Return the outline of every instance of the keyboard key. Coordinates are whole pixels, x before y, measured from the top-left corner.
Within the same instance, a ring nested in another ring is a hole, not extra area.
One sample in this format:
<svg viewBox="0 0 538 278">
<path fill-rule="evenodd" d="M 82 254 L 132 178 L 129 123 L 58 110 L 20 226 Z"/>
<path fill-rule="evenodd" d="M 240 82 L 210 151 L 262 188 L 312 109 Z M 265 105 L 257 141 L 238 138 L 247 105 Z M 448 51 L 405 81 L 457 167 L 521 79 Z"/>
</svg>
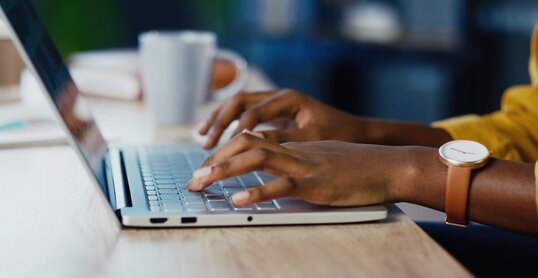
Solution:
<svg viewBox="0 0 538 278">
<path fill-rule="evenodd" d="M 161 194 L 160 197 L 163 200 L 179 200 L 180 198 L 178 194 Z"/>
<path fill-rule="evenodd" d="M 200 196 L 196 196 L 198 197 L 190 197 L 184 198 L 185 203 L 203 203 L 204 201 L 202 197 Z"/>
<path fill-rule="evenodd" d="M 241 186 L 240 182 L 235 178 L 228 178 L 223 180 L 222 179 L 221 183 L 223 186 L 224 187 L 234 187 Z"/>
<path fill-rule="evenodd" d="M 154 195 L 152 196 L 148 196 L 148 200 L 153 201 L 158 200 L 158 197 Z"/>
<path fill-rule="evenodd" d="M 177 199 L 163 199 L 160 201 L 164 204 L 174 204 L 178 205 L 181 204 L 181 200 L 179 198 Z"/>
<path fill-rule="evenodd" d="M 154 175 L 155 179 L 159 181 L 160 180 L 173 180 L 174 178 L 173 176 L 169 175 L 155 175 L 155 177 Z"/>
<path fill-rule="evenodd" d="M 159 212 L 160 211 L 160 207 L 158 206 L 150 206 L 150 210 L 153 212 Z"/>
<path fill-rule="evenodd" d="M 223 195 L 223 191 L 219 189 L 205 189 L 203 192 L 204 195 Z"/>
<path fill-rule="evenodd" d="M 152 167 L 155 168 L 163 168 L 167 169 L 169 168 L 169 164 L 165 157 L 159 156 L 154 156 L 156 157 L 151 157 L 150 162 Z"/>
<path fill-rule="evenodd" d="M 237 192 L 244 191 L 245 189 L 241 187 L 233 187 L 231 188 L 225 188 L 226 193 L 228 193 L 230 195 Z"/>
<path fill-rule="evenodd" d="M 230 210 L 230 207 L 226 201 L 209 201 L 208 203 L 211 210 L 215 211 L 220 210 Z"/>
<path fill-rule="evenodd" d="M 159 176 L 165 176 L 163 175 L 170 176 L 167 179 L 173 179 L 170 175 L 170 173 L 168 169 L 163 169 L 165 170 L 153 170 L 152 173 L 154 177 Z M 166 180 L 164 179 L 160 178 L 162 179 L 160 180 Z"/>
<path fill-rule="evenodd" d="M 156 191 L 147 191 L 147 195 L 156 195 Z"/>
<path fill-rule="evenodd" d="M 256 205 L 259 210 L 275 210 L 277 209 L 273 202 L 260 202 L 262 203 L 257 203 Z"/>
<path fill-rule="evenodd" d="M 199 168 L 199 167 L 203 162 L 205 160 L 205 156 L 201 155 L 202 154 L 189 153 L 189 157 L 193 168 Z"/>
<path fill-rule="evenodd" d="M 175 181 L 171 180 L 172 181 L 166 181 L 158 180 L 160 181 L 156 181 L 157 186 L 158 185 L 169 184 L 174 184 L 175 186 Z"/>
<path fill-rule="evenodd" d="M 214 183 L 209 186 L 205 188 L 207 189 L 205 190 L 221 190 L 221 188 L 219 184 L 218 183 Z"/>
<path fill-rule="evenodd" d="M 162 180 L 156 180 L 156 183 L 159 184 L 175 184 L 175 181 L 172 179 L 164 179 Z"/>
<path fill-rule="evenodd" d="M 159 202 L 155 200 L 150 200 L 149 202 L 150 206 L 159 206 Z"/>
<path fill-rule="evenodd" d="M 146 181 L 143 183 L 147 186 L 153 186 L 154 184 L 154 182 L 152 181 Z"/>
<path fill-rule="evenodd" d="M 182 171 L 172 171 L 171 174 L 172 174 L 178 178 L 183 178 L 192 176 L 192 171 L 191 173 L 189 165 L 184 165 L 186 166 L 180 165 L 176 165 L 178 166 L 174 166 L 174 168 L 186 167 L 184 169 L 186 170 Z"/>
<path fill-rule="evenodd" d="M 159 189 L 175 189 L 176 187 L 176 185 L 174 184 L 159 184 L 155 186 Z"/>
<path fill-rule="evenodd" d="M 185 197 L 187 198 L 188 197 L 201 197 L 201 194 L 198 192 L 194 192 L 181 190 L 181 194 Z"/>
<path fill-rule="evenodd" d="M 163 189 L 159 188 L 159 193 L 162 194 L 178 194 L 178 192 L 175 188 L 173 189 Z"/>
<path fill-rule="evenodd" d="M 208 200 L 225 200 L 225 196 L 223 195 L 207 195 L 206 198 Z"/>
<path fill-rule="evenodd" d="M 146 186 L 146 190 L 151 191 L 155 190 L 155 187 L 153 186 Z"/>
<path fill-rule="evenodd" d="M 181 189 L 187 189 L 187 183 L 189 182 L 182 182 L 178 181 L 178 187 Z"/>
<path fill-rule="evenodd" d="M 182 207 L 182 204 L 178 202 L 174 203 L 163 203 L 163 208 L 169 208 L 178 207 Z"/>
<path fill-rule="evenodd" d="M 247 206 L 240 206 L 234 205 L 232 204 L 233 209 L 236 210 L 252 210 L 256 209 L 255 206 L 251 205 Z"/>
<path fill-rule="evenodd" d="M 167 212 L 181 212 L 185 210 L 181 207 L 177 207 L 179 208 L 164 208 L 164 211 Z"/>
<path fill-rule="evenodd" d="M 261 183 L 256 176 L 252 173 L 245 175 L 239 177 L 243 183 L 244 186 L 248 187 L 252 187 L 260 185 Z"/>
<path fill-rule="evenodd" d="M 196 211 L 207 210 L 205 204 L 201 203 L 190 203 L 192 204 L 187 204 L 187 209 L 190 211 Z"/>
<path fill-rule="evenodd" d="M 163 207 L 164 211 L 167 212 L 180 212 L 184 210 L 183 206 L 182 206 L 179 204 L 164 204 Z"/>
</svg>

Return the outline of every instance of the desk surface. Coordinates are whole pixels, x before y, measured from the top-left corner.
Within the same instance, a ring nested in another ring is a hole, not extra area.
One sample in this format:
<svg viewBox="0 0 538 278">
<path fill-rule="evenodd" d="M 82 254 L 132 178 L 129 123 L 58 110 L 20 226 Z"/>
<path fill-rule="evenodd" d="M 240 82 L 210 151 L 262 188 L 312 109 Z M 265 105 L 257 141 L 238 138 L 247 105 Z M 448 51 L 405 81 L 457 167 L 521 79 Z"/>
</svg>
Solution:
<svg viewBox="0 0 538 278">
<path fill-rule="evenodd" d="M 120 229 L 107 211 L 107 204 L 102 203 L 74 151 L 68 146 L 0 150 L 0 273 L 14 277 L 175 277 L 186 275 L 196 277 L 213 275 L 219 277 L 247 277 L 270 276 L 276 277 L 363 276 L 385 277 L 390 276 L 408 277 L 471 276 L 468 272 L 395 206 L 390 206 L 390 218 L 380 222 L 344 225 L 212 228 L 192 229 Z M 145 107 L 140 103 L 125 103 L 103 100 L 91 100 L 92 108 L 98 115 L 97 119 L 107 138 L 119 143 L 167 142 L 190 137 L 190 128 L 152 129 Z"/>
</svg>

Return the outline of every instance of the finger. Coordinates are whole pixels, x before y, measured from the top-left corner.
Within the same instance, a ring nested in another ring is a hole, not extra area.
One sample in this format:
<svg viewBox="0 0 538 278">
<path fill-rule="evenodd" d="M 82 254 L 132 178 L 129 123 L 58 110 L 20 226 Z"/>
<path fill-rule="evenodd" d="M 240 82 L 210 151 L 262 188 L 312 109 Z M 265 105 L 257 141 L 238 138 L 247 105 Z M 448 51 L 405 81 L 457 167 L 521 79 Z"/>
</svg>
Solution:
<svg viewBox="0 0 538 278">
<path fill-rule="evenodd" d="M 201 135 L 205 135 L 208 133 L 209 129 L 213 124 L 213 123 L 217 117 L 219 115 L 222 108 L 222 106 L 221 106 L 215 110 L 211 115 L 204 123 L 200 128 L 199 130 L 199 134 Z"/>
<path fill-rule="evenodd" d="M 289 118 L 294 118 L 294 116 L 297 112 L 301 104 L 302 95 L 292 90 L 281 90 L 279 93 L 274 95 L 247 109 L 242 114 L 238 126 L 234 132 L 233 135 L 240 133 L 243 129 L 253 129 L 260 123 L 267 122 L 276 118 L 286 117 Z"/>
<path fill-rule="evenodd" d="M 208 149 L 212 148 L 216 146 L 225 129 L 229 126 L 231 122 L 239 117 L 243 112 L 246 108 L 256 103 L 260 102 L 269 97 L 275 93 L 268 92 L 263 93 L 240 93 L 235 96 L 229 101 L 224 104 L 220 110 L 215 118 L 210 125 L 211 131 L 207 140 L 204 145 L 204 148 Z"/>
<path fill-rule="evenodd" d="M 215 147 L 218 143 L 221 136 L 224 131 L 235 118 L 242 113 L 244 109 L 242 105 L 239 101 L 235 100 L 226 103 L 220 110 L 212 123 L 209 128 L 210 128 L 209 134 L 207 139 L 203 146 L 204 148 L 209 149 Z"/>
<path fill-rule="evenodd" d="M 272 142 L 280 143 L 291 142 L 301 142 L 313 140 L 316 140 L 316 138 L 319 138 L 319 130 L 315 127 L 308 127 L 310 128 L 295 129 L 297 128 L 290 129 L 272 130 L 264 131 L 260 131 L 266 139 Z"/>
<path fill-rule="evenodd" d="M 252 135 L 261 139 L 265 139 L 264 135 L 262 134 L 264 133 L 256 132 L 246 129 L 245 129 L 240 133 L 246 133 Z"/>
<path fill-rule="evenodd" d="M 283 177 L 272 181 L 262 186 L 255 187 L 248 190 L 235 193 L 232 197 L 232 202 L 236 205 L 249 205 L 260 202 L 284 197 L 288 196 L 293 195 L 296 187 L 296 182 L 293 178 L 287 177 Z"/>
<path fill-rule="evenodd" d="M 255 148 L 264 148 L 272 150 L 278 152 L 288 153 L 293 156 L 297 156 L 300 154 L 298 152 L 290 150 L 286 148 L 248 133 L 242 133 L 233 138 L 231 141 L 214 152 L 202 163 L 201 167 L 205 167 L 219 162 L 229 158 L 238 154 L 249 150 Z"/>
<path fill-rule="evenodd" d="M 305 161 L 283 153 L 264 148 L 256 148 L 207 167 L 204 167 L 194 172 L 192 180 L 187 187 L 191 190 L 200 191 L 206 187 L 217 181 L 231 177 L 239 176 L 256 170 L 265 171 L 279 175 L 300 175 L 304 173 L 306 168 Z"/>
</svg>

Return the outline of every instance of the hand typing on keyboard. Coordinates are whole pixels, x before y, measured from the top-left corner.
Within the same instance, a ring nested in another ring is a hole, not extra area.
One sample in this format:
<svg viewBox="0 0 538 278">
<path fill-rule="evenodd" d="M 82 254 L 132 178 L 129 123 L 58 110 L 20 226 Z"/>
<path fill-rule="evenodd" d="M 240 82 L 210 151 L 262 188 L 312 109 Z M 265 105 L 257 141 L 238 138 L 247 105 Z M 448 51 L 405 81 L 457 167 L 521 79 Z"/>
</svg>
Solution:
<svg viewBox="0 0 538 278">
<path fill-rule="evenodd" d="M 239 93 L 224 103 L 212 114 L 199 130 L 199 134 L 208 137 L 204 146 L 207 150 L 215 147 L 226 129 L 237 119 L 238 123 L 232 136 L 238 134 L 245 129 L 253 130 L 258 124 L 267 123 L 279 129 L 262 132 L 263 136 L 271 141 L 280 143 L 292 141 L 333 140 L 340 140 L 356 142 L 363 142 L 367 141 L 363 127 L 367 125 L 368 121 L 340 111 L 314 99 L 306 96 L 294 90 L 284 89 L 257 93 Z"/>
<path fill-rule="evenodd" d="M 402 159 L 406 153 L 407 149 L 394 147 L 356 144 L 337 141 L 323 141 L 300 143 L 285 143 L 280 145 L 258 137 L 250 133 L 242 133 L 216 151 L 202 163 L 202 167 L 193 173 L 193 179 L 187 186 L 190 190 L 201 191 L 214 182 L 254 171 L 263 171 L 279 177 L 274 180 L 263 185 L 232 193 L 232 200 L 235 205 L 246 205 L 287 196 L 297 197 L 316 204 L 341 206 L 364 205 L 375 204 L 394 201 L 391 190 L 396 190 L 391 185 L 402 179 L 401 171 Z"/>
<path fill-rule="evenodd" d="M 274 178 L 264 173 L 251 173 L 238 177 L 228 178 L 209 185 L 201 192 L 194 192 L 187 189 L 186 185 L 192 176 L 192 171 L 198 167 L 204 160 L 207 155 L 199 151 L 187 152 L 168 149 L 151 148 L 147 150 L 141 148 L 138 153 L 141 172 L 146 192 L 148 205 L 152 212 L 161 212 L 204 211 L 211 211 L 220 212 L 232 210 L 240 210 L 244 211 L 255 210 L 263 210 L 267 211 L 280 209 L 279 203 L 274 200 L 269 200 L 255 204 L 242 206 L 232 204 L 230 199 L 233 194 L 270 181 Z"/>
<path fill-rule="evenodd" d="M 209 138 L 203 146 L 207 149 L 213 148 L 224 130 L 237 118 L 239 123 L 235 130 L 235 135 L 245 129 L 252 129 L 260 123 L 270 123 L 279 129 L 268 131 L 260 131 L 262 138 L 246 133 L 236 136 L 232 141 L 215 152 L 194 175 L 194 179 L 188 185 L 191 190 L 202 190 L 214 181 L 229 177 L 260 170 L 276 175 L 277 179 L 260 186 L 233 193 L 231 200 L 236 204 L 249 204 L 267 199 L 291 196 L 318 204 L 339 205 L 364 205 L 396 201 L 409 202 L 441 210 L 445 209 L 448 168 L 439 161 L 438 147 L 451 140 L 473 138 L 494 148 L 505 148 L 489 138 L 506 137 L 506 126 L 520 127 L 522 136 L 513 135 L 509 140 L 526 142 L 531 134 L 536 134 L 528 123 L 535 122 L 533 109 L 528 109 L 528 103 L 532 103 L 532 94 L 508 94 L 510 101 L 503 103 L 503 109 L 494 113 L 496 118 L 478 116 L 464 121 L 443 121 L 440 128 L 405 122 L 378 120 L 352 116 L 292 90 L 285 89 L 258 93 L 240 93 L 222 104 L 208 119 L 198 131 Z M 535 186 L 533 178 L 534 165 L 497 159 L 473 176 L 468 206 L 470 218 L 474 221 L 518 231 L 537 233 L 536 216 L 536 200 L 532 190 Z M 538 160 L 525 155 L 533 152 L 533 146 L 527 144 L 526 151 L 512 147 L 514 153 L 523 153 L 528 163 Z M 505 114 L 518 114 L 516 121 Z M 459 128 L 461 132 L 447 132 Z M 498 215 L 499 208 L 506 213 Z M 317 140 L 341 140 L 337 141 L 321 141 Z"/>
</svg>

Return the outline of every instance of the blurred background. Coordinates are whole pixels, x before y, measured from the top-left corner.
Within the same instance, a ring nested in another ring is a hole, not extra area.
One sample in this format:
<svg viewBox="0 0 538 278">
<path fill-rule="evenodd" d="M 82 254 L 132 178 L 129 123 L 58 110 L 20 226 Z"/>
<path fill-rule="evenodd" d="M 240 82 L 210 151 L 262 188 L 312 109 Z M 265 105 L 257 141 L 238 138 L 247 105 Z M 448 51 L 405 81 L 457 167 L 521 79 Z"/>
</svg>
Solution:
<svg viewBox="0 0 538 278">
<path fill-rule="evenodd" d="M 64 56 L 80 51 L 110 48 L 129 48 L 137 46 L 137 33 L 153 29 L 183 29 L 212 30 L 218 33 L 220 46 L 240 52 L 250 64 L 261 69 L 280 87 L 291 87 L 340 108 L 358 115 L 416 121 L 424 123 L 462 113 L 485 113 L 497 109 L 503 90 L 510 85 L 529 83 L 527 68 L 529 52 L 529 43 L 533 27 L 538 21 L 538 1 L 534 0 L 307 0 L 212 0 L 198 1 L 164 0 L 153 1 L 141 0 L 33 0 Z"/>
</svg>

